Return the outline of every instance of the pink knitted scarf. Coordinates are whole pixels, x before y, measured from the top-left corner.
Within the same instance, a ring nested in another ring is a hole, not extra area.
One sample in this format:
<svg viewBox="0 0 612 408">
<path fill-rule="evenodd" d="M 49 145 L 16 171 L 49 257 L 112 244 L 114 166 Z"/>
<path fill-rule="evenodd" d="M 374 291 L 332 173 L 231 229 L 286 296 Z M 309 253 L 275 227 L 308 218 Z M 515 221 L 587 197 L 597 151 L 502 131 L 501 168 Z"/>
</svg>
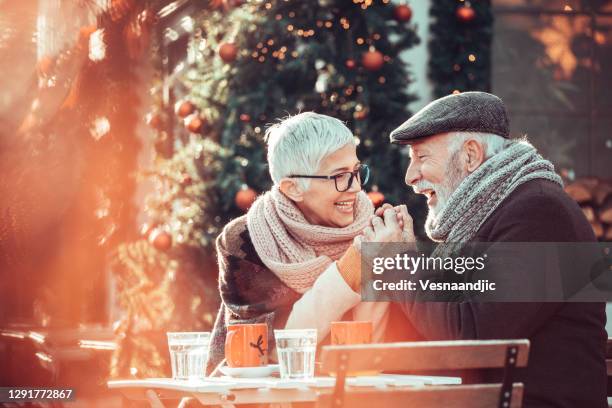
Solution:
<svg viewBox="0 0 612 408">
<path fill-rule="evenodd" d="M 258 198 L 247 214 L 247 225 L 254 247 L 262 261 L 283 283 L 299 293 L 304 293 L 310 288 L 321 273 L 334 261 L 340 258 L 346 251 L 354 239 L 368 224 L 368 220 L 374 209 L 372 204 L 364 192 L 357 193 L 354 222 L 347 227 L 339 228 L 322 226 L 310 224 L 296 205 L 275 186 L 269 192 Z"/>
</svg>

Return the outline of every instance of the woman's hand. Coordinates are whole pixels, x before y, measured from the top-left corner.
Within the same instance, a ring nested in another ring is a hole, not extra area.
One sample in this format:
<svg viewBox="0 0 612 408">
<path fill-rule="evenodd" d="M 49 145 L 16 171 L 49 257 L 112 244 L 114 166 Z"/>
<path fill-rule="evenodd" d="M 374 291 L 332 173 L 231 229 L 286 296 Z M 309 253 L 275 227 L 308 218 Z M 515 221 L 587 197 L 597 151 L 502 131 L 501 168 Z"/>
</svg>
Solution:
<svg viewBox="0 0 612 408">
<path fill-rule="evenodd" d="M 415 242 L 416 240 L 414 232 L 413 221 L 412 217 L 409 214 L 406 205 L 401 205 L 394 207 L 387 203 L 375 210 L 375 215 L 379 217 L 383 215 L 387 210 L 392 209 L 395 211 L 397 218 L 398 223 L 402 231 L 400 242 Z"/>
</svg>

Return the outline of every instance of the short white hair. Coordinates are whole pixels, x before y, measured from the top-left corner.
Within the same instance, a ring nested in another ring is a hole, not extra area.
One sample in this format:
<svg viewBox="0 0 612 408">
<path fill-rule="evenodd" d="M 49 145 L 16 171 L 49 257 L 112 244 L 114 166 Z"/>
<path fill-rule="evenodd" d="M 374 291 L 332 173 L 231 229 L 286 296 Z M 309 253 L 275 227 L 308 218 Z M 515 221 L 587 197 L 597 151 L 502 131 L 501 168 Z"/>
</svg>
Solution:
<svg viewBox="0 0 612 408">
<path fill-rule="evenodd" d="M 483 145 L 485 152 L 485 160 L 502 151 L 514 144 L 515 140 L 505 138 L 496 134 L 477 132 L 462 132 L 459 131 L 455 132 L 450 132 L 449 135 L 450 140 L 449 149 L 449 153 L 456 153 L 463 145 L 467 140 L 475 140 Z"/>
<path fill-rule="evenodd" d="M 356 145 L 355 139 L 350 129 L 341 121 L 332 117 L 312 112 L 306 112 L 293 116 L 288 116 L 266 130 L 265 137 L 268 147 L 267 159 L 271 176 L 274 184 L 279 184 L 282 178 L 292 175 L 314 175 L 319 169 L 321 161 L 328 155 L 349 144 Z M 301 189 L 307 190 L 311 180 L 299 177 L 296 181 Z"/>
</svg>

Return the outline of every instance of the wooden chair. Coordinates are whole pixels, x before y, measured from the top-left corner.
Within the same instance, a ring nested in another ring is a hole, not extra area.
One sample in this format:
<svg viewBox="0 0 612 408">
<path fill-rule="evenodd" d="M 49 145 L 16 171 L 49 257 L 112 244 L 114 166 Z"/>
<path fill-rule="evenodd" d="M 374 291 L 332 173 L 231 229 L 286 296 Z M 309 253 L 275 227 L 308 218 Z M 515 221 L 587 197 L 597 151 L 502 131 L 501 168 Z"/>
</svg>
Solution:
<svg viewBox="0 0 612 408">
<path fill-rule="evenodd" d="M 513 408 L 522 406 L 523 384 L 513 382 L 514 367 L 527 367 L 529 344 L 529 340 L 485 340 L 481 341 L 442 341 L 395 343 L 323 347 L 321 357 L 323 373 L 337 373 L 337 379 L 333 394 L 320 394 L 316 405 L 321 408 L 333 408 L 348 407 L 352 408 L 393 407 L 406 407 L 415 408 L 428 407 Z M 483 384 L 438 386 L 432 385 L 403 388 L 390 387 L 378 389 L 367 389 L 345 388 L 347 371 L 378 370 L 383 371 L 430 370 L 469 370 L 486 368 L 499 368 L 504 370 L 503 382 L 499 384 Z"/>
</svg>

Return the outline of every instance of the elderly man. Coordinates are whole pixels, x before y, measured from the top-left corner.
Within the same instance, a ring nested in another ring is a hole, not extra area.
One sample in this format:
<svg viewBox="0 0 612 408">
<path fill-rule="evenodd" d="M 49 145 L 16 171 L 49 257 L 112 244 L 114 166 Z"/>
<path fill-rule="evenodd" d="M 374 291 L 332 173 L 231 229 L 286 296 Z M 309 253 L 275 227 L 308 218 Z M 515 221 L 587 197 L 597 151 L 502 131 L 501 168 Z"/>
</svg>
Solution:
<svg viewBox="0 0 612 408">
<path fill-rule="evenodd" d="M 498 97 L 484 92 L 468 92 L 445 97 L 432 102 L 391 133 L 391 143 L 410 145 L 410 162 L 404 181 L 418 193 L 426 196 L 429 209 L 425 230 L 431 239 L 441 243 L 502 242 L 595 242 L 594 234 L 580 209 L 564 191 L 551 163 L 540 156 L 534 147 L 525 140 L 510 140 L 506 108 Z M 603 303 L 518 303 L 472 302 L 468 300 L 436 302 L 420 302 L 405 297 L 400 299 L 404 312 L 416 330 L 427 340 L 528 338 L 531 342 L 529 367 L 517 378 L 526 384 L 524 405 L 528 407 L 606 407 L 605 329 L 605 311 Z M 388 205 L 377 212 L 385 218 L 373 218 L 371 227 L 365 230 L 363 241 L 414 240 L 412 231 L 402 233 L 394 219 L 386 213 L 392 210 Z M 525 263 L 522 276 L 534 276 L 542 271 Z M 405 208 L 395 209 L 404 213 L 406 227 L 412 224 Z M 439 245 L 432 256 L 440 255 L 448 246 Z"/>
</svg>

